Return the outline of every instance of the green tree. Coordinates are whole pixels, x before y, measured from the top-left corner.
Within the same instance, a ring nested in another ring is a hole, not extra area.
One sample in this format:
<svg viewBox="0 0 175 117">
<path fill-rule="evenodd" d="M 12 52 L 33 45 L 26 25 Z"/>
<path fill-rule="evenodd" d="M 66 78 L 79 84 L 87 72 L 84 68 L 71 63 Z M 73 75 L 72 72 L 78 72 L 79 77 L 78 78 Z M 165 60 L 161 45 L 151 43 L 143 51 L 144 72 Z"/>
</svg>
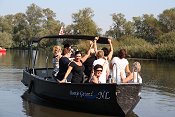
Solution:
<svg viewBox="0 0 175 117">
<path fill-rule="evenodd" d="M 162 28 L 163 32 L 167 33 L 168 32 L 175 31 L 175 8 L 171 8 L 171 9 L 164 10 L 163 13 L 158 16 L 159 18 L 160 23 L 162 24 Z"/>
<path fill-rule="evenodd" d="M 141 17 L 133 17 L 135 29 L 136 31 L 135 30 L 135 35 L 140 38 L 140 37 L 148 41 L 153 42 L 162 34 L 160 26 L 158 20 L 156 18 L 155 19 L 153 15 L 149 15 L 145 14 Z"/>
<path fill-rule="evenodd" d="M 12 42 L 13 43 L 11 34 L 4 32 L 0 32 L 0 47 L 10 48 L 12 46 Z"/>
<path fill-rule="evenodd" d="M 13 39 L 14 43 L 13 46 L 18 47 L 26 46 L 27 45 L 27 41 L 29 36 L 29 33 L 26 33 L 29 31 L 27 31 L 29 27 L 28 23 L 26 19 L 26 15 L 23 13 L 18 13 L 14 15 L 14 23 L 13 21 L 14 25 L 13 34 Z"/>
<path fill-rule="evenodd" d="M 4 32 L 12 34 L 13 30 L 13 15 L 7 15 L 5 16 L 1 16 L 0 18 L 0 22 L 1 32 Z"/>
<path fill-rule="evenodd" d="M 28 22 L 29 26 L 28 31 L 29 29 L 29 39 L 33 37 L 35 37 L 39 35 L 37 34 L 41 31 L 43 22 L 43 14 L 42 9 L 38 6 L 34 4 L 31 4 L 31 5 L 27 7 L 26 16 L 26 18 Z"/>
<path fill-rule="evenodd" d="M 92 20 L 92 18 L 94 15 L 93 10 L 90 8 L 85 8 L 81 10 L 80 9 L 78 13 L 74 13 L 72 16 L 73 20 L 73 33 L 76 34 L 91 35 L 98 35 L 100 33 L 101 29 L 97 27 L 96 23 Z"/>
<path fill-rule="evenodd" d="M 115 14 L 112 14 L 113 25 L 109 28 L 111 29 L 107 31 L 106 34 L 106 35 L 111 36 L 114 38 L 119 38 L 123 36 L 124 35 L 133 35 L 134 31 L 133 24 L 131 21 L 128 21 L 126 20 L 124 15 L 120 13 L 119 14 L 113 13 Z"/>
<path fill-rule="evenodd" d="M 43 9 L 43 15 L 44 17 L 43 24 L 42 28 L 43 27 L 42 31 L 42 35 L 49 35 L 58 34 L 59 32 L 60 27 L 61 29 L 61 22 L 57 20 L 56 19 L 56 13 L 54 13 L 51 9 L 47 8 L 45 9 Z"/>
</svg>

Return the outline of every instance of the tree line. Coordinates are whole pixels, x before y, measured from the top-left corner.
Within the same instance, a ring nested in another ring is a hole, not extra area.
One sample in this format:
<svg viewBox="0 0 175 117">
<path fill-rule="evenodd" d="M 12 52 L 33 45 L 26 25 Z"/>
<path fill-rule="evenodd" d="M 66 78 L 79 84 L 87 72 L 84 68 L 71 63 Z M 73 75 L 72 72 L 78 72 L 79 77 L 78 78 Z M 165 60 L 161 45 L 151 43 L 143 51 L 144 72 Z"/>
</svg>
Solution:
<svg viewBox="0 0 175 117">
<path fill-rule="evenodd" d="M 124 14 L 120 13 L 113 13 L 111 17 L 113 22 L 111 25 L 109 30 L 105 32 L 106 33 L 101 35 L 102 29 L 96 25 L 95 21 L 93 21 L 94 11 L 90 8 L 84 8 L 80 10 L 76 13 L 73 13 L 72 16 L 73 21 L 71 25 L 66 25 L 62 22 L 56 19 L 56 14 L 52 10 L 48 8 L 44 9 L 40 7 L 35 4 L 31 4 L 27 9 L 25 13 L 18 13 L 11 15 L 0 16 L 0 46 L 7 48 L 25 48 L 29 46 L 30 42 L 33 37 L 39 37 L 49 35 L 54 35 L 59 33 L 61 26 L 64 26 L 65 30 L 65 34 L 87 35 L 104 36 L 109 36 L 113 38 L 113 42 L 115 53 L 116 55 L 118 49 L 123 48 L 127 49 L 128 52 L 131 57 L 149 58 L 168 59 L 175 60 L 175 49 L 174 45 L 175 41 L 175 8 L 167 9 L 160 14 L 156 17 L 151 14 L 144 14 L 141 16 L 135 17 L 134 16 L 130 22 L 126 19 Z"/>
</svg>

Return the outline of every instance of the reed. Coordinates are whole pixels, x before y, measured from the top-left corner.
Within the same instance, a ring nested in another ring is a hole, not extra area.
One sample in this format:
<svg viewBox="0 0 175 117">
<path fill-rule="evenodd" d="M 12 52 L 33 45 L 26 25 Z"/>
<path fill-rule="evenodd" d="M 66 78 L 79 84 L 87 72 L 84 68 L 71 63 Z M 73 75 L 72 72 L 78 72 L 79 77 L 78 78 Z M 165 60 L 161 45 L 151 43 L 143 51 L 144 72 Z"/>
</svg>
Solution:
<svg viewBox="0 0 175 117">
<path fill-rule="evenodd" d="M 127 50 L 128 57 L 132 58 L 136 58 L 153 59 L 162 59 L 171 60 L 175 60 L 175 49 L 174 45 L 175 43 L 171 41 L 166 43 L 157 44 L 153 44 L 144 40 L 145 39 L 135 37 L 133 36 L 125 36 L 119 39 L 113 39 L 112 44 L 113 44 L 114 52 L 113 56 L 118 56 L 118 50 L 122 49 L 122 48 Z M 89 41 L 80 41 L 80 43 L 78 45 L 79 48 L 84 51 L 88 49 L 89 45 Z M 100 49 L 105 46 L 105 47 L 109 48 L 109 45 L 105 44 L 105 45 L 98 44 L 98 49 Z"/>
</svg>

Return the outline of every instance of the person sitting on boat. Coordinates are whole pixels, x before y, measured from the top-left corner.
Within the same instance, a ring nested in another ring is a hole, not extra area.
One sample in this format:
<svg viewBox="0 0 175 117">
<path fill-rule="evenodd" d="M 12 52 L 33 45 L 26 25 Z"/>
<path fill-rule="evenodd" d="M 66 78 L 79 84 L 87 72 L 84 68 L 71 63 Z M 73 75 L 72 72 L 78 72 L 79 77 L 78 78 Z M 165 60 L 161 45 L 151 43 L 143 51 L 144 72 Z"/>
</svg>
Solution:
<svg viewBox="0 0 175 117">
<path fill-rule="evenodd" d="M 56 76 L 59 70 L 59 59 L 63 56 L 61 55 L 62 51 L 60 46 L 57 45 L 53 47 L 53 56 L 52 63 L 54 68 L 53 73 L 54 76 Z"/>
<path fill-rule="evenodd" d="M 109 70 L 109 62 L 105 59 L 103 50 L 98 50 L 97 55 L 96 53 L 97 61 L 96 59 L 93 63 L 93 67 L 98 64 L 103 66 L 103 70 L 101 75 L 99 79 L 100 82 L 102 83 L 106 83 L 107 78 L 108 80 Z M 93 76 L 94 72 L 95 71 L 92 71 L 92 75 L 90 76 Z"/>
<path fill-rule="evenodd" d="M 84 77 L 84 69 L 85 69 L 83 64 L 90 55 L 90 50 L 92 46 L 90 46 L 90 48 L 85 56 L 82 57 L 82 55 L 81 51 L 76 51 L 75 54 L 75 59 L 69 64 L 68 69 L 63 79 L 64 80 L 59 81 L 59 83 L 63 83 L 66 82 L 68 76 L 72 71 L 72 76 L 71 83 L 83 83 Z"/>
<path fill-rule="evenodd" d="M 64 48 L 63 51 L 63 56 L 60 58 L 59 63 L 59 71 L 56 77 L 57 80 L 63 80 L 63 79 L 68 68 L 68 64 L 71 62 L 70 58 L 72 53 L 71 48 Z M 72 77 L 70 73 L 67 79 L 67 82 L 71 82 L 71 77 Z"/>
<path fill-rule="evenodd" d="M 101 75 L 103 70 L 103 66 L 98 64 L 96 65 L 95 65 L 93 69 L 94 71 L 94 73 L 91 79 L 90 78 L 90 83 L 98 84 L 102 82 L 99 81 L 100 74 Z"/>
<path fill-rule="evenodd" d="M 126 72 L 129 76 L 131 73 L 129 67 L 129 63 L 127 59 L 126 58 L 126 50 L 124 49 L 120 49 L 118 53 L 118 56 L 120 57 L 114 57 L 111 62 L 110 67 L 112 70 L 112 77 L 115 82 L 120 83 L 121 83 L 121 77 L 120 75 L 121 71 L 124 71 L 123 75 L 126 77 Z"/>
<path fill-rule="evenodd" d="M 139 73 L 141 70 L 141 66 L 139 62 L 134 62 L 132 66 L 132 72 L 129 76 L 125 77 L 124 72 L 125 71 L 121 71 L 120 75 L 121 73 L 122 83 L 129 83 L 127 82 L 132 83 L 132 82 L 135 83 L 142 83 L 142 79 Z"/>
</svg>

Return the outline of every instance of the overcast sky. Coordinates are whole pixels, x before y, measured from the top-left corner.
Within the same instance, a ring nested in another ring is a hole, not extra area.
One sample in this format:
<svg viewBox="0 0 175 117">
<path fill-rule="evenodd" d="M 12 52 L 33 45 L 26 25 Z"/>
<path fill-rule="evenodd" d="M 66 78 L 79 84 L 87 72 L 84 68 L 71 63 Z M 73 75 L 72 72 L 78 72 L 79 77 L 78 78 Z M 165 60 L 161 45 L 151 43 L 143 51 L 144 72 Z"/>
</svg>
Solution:
<svg viewBox="0 0 175 117">
<path fill-rule="evenodd" d="M 42 8 L 50 8 L 55 14 L 56 12 L 57 20 L 63 22 L 67 25 L 72 23 L 72 13 L 76 13 L 81 9 L 89 7 L 93 10 L 95 15 L 93 19 L 99 27 L 103 29 L 103 33 L 104 32 L 109 29 L 109 28 L 112 24 L 112 19 L 111 14 L 116 13 L 120 13 L 124 14 L 126 19 L 129 20 L 136 16 L 141 16 L 144 14 L 152 14 L 156 17 L 166 9 L 175 8 L 175 0 L 0 0 L 0 15 L 2 16 L 10 14 L 13 14 L 21 12 L 23 13 L 27 10 L 27 6 L 29 6 L 33 3 Z"/>
</svg>

